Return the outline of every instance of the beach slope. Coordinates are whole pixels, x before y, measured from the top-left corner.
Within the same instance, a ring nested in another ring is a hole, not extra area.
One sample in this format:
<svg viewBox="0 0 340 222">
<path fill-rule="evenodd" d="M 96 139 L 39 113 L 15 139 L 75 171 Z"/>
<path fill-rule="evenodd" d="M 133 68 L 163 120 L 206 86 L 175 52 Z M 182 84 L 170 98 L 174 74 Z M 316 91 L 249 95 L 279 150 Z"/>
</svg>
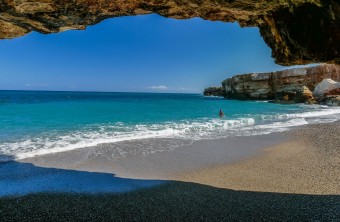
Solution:
<svg viewBox="0 0 340 222">
<path fill-rule="evenodd" d="M 212 165 L 205 168 L 174 174 L 157 185 L 127 192 L 106 194 L 84 193 L 38 193 L 20 196 L 1 197 L 0 202 L 0 221 L 47 221 L 70 221 L 74 220 L 115 221 L 157 221 L 161 220 L 176 221 L 227 221 L 231 220 L 272 221 L 336 221 L 340 216 L 340 122 L 333 123 L 309 125 L 286 132 L 288 139 L 282 143 L 265 148 L 262 155 L 255 155 L 233 163 Z"/>
</svg>

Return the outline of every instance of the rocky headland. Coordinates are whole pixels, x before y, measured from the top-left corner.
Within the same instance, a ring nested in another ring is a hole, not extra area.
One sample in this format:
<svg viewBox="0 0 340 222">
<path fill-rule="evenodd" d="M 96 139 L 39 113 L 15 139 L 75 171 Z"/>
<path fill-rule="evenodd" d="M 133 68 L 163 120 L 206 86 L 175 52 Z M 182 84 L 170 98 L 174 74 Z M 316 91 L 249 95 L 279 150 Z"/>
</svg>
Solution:
<svg viewBox="0 0 340 222">
<path fill-rule="evenodd" d="M 219 87 L 215 86 L 216 87 L 211 87 L 205 88 L 203 93 L 205 97 L 206 96 L 214 96 L 223 97 L 224 95 L 224 91 L 223 87 Z"/>
<path fill-rule="evenodd" d="M 331 105 L 340 105 L 340 66 L 328 64 L 324 64 L 318 66 L 302 68 L 289 69 L 281 71 L 264 73 L 253 73 L 237 75 L 227 79 L 222 82 L 223 96 L 228 99 L 249 100 L 273 100 L 279 103 L 317 103 Z"/>
<path fill-rule="evenodd" d="M 256 1 L 244 0 L 227 0 L 223 1 L 207 0 L 118 0 L 111 1 L 103 0 L 74 0 L 70 1 L 60 0 L 0 0 L 0 39 L 17 38 L 33 31 L 44 33 L 55 33 L 75 29 L 83 30 L 89 25 L 94 25 L 105 19 L 114 17 L 155 13 L 166 17 L 178 19 L 185 19 L 197 17 L 212 21 L 237 22 L 243 27 L 258 27 L 264 40 L 272 50 L 272 54 L 276 63 L 286 65 L 301 64 L 321 62 L 340 63 L 340 2 L 336 0 L 260 0 Z"/>
</svg>

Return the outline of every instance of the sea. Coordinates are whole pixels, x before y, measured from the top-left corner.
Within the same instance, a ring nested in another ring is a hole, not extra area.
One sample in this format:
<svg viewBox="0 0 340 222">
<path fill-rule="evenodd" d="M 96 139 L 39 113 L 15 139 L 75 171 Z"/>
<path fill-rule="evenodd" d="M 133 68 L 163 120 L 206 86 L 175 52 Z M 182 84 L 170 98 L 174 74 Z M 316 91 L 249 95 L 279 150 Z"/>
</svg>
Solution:
<svg viewBox="0 0 340 222">
<path fill-rule="evenodd" d="M 134 140 L 160 138 L 168 138 L 192 140 L 191 141 L 224 138 L 238 136 L 250 136 L 284 131 L 307 124 L 333 122 L 340 119 L 340 108 L 317 105 L 293 104 L 288 105 L 276 104 L 269 101 L 244 101 L 228 100 L 217 97 L 207 97 L 200 94 L 133 93 L 105 92 L 61 92 L 39 91 L 0 91 L 0 162 L 22 159 L 39 155 L 61 152 L 95 146 L 106 143 L 114 143 Z M 226 114 L 222 119 L 218 114 L 220 109 Z"/>
</svg>

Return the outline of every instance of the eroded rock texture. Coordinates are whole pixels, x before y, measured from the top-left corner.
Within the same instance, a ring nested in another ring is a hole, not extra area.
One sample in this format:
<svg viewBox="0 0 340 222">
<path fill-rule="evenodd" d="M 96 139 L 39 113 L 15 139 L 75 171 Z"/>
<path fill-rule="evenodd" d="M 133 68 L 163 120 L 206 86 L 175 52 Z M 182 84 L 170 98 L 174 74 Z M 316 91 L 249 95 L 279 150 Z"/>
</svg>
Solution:
<svg viewBox="0 0 340 222">
<path fill-rule="evenodd" d="M 203 95 L 208 96 L 214 96 L 223 97 L 224 95 L 224 91 L 222 87 L 207 87 L 209 88 L 205 88 L 203 94 Z"/>
<path fill-rule="evenodd" d="M 89 25 L 95 24 L 107 18 L 113 17 L 154 13 L 167 17 L 182 19 L 197 17 L 213 21 L 237 22 L 242 26 L 258 26 L 265 41 L 272 49 L 272 54 L 276 62 L 284 65 L 301 64 L 315 62 L 327 62 L 340 63 L 340 5 L 339 0 L 0 0 L 0 38 L 13 38 L 21 36 L 33 31 L 44 33 L 53 33 L 73 29 L 84 29 Z"/>
<path fill-rule="evenodd" d="M 277 102 L 288 103 L 315 102 L 319 100 L 324 102 L 326 96 L 336 96 L 340 95 L 336 90 L 340 87 L 335 81 L 340 81 L 340 66 L 336 65 L 319 65 L 321 66 L 291 69 L 281 71 L 265 73 L 253 73 L 234 76 L 223 81 L 222 84 L 224 91 L 224 96 L 230 99 L 253 100 L 276 100 Z M 325 81 L 330 84 L 324 84 Z"/>
</svg>

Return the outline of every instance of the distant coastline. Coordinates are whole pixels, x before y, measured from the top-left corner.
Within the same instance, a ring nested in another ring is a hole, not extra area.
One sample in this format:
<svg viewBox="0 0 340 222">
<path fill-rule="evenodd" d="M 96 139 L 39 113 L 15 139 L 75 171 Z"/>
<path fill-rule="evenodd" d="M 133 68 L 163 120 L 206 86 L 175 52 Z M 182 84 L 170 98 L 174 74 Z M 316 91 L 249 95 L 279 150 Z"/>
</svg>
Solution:
<svg viewBox="0 0 340 222">
<path fill-rule="evenodd" d="M 253 73 L 238 75 L 234 76 L 223 81 L 221 87 L 209 87 L 204 90 L 204 95 L 222 96 L 228 99 L 247 100 L 271 100 L 277 103 L 289 104 L 296 103 L 320 104 L 340 106 L 340 66 L 328 64 L 321 65 L 310 67 L 289 69 L 281 71 L 265 73 Z"/>
</svg>

